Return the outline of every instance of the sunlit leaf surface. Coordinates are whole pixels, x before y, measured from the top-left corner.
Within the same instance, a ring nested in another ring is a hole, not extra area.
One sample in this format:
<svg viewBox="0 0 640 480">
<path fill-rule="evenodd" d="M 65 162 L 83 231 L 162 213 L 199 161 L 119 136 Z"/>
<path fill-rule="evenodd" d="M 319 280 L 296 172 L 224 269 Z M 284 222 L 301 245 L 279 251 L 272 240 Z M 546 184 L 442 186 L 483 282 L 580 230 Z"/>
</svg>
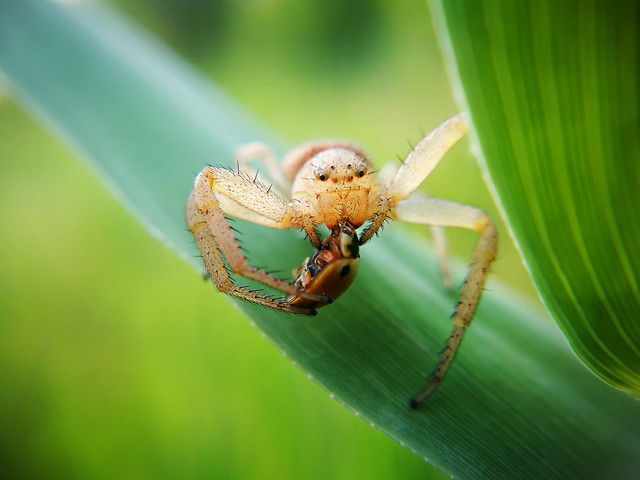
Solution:
<svg viewBox="0 0 640 480">
<path fill-rule="evenodd" d="M 414 412 L 407 407 L 408 398 L 422 386 L 450 329 L 449 318 L 457 296 L 441 287 L 435 260 L 427 248 L 394 227 L 364 248 L 360 274 L 351 290 L 315 318 L 302 318 L 244 304 L 239 307 L 299 366 L 358 415 L 445 472 L 460 478 L 580 478 L 609 475 L 617 478 L 639 469 L 640 409 L 635 400 L 602 384 L 580 366 L 544 313 L 504 285 L 491 281 L 475 320 L 447 380 L 425 406 Z M 225 96 L 173 56 L 123 20 L 95 7 L 63 7 L 39 1 L 11 0 L 0 3 L 0 68 L 7 74 L 18 99 L 53 130 L 67 139 L 110 189 L 153 233 L 201 270 L 196 248 L 185 229 L 183 209 L 196 172 L 209 162 L 232 164 L 232 150 L 243 141 L 259 139 L 273 142 L 274 135 L 261 128 Z M 274 231 L 244 224 L 239 227 L 253 263 L 291 270 L 311 249 L 297 232 Z"/>
<path fill-rule="evenodd" d="M 639 6 L 637 2 L 511 2 L 498 0 L 473 4 L 462 2 L 434 2 L 435 10 L 441 13 L 441 39 L 449 46 L 453 77 L 458 78 L 474 123 L 480 149 L 495 192 L 540 293 L 576 352 L 590 369 L 614 386 L 640 397 L 640 251 L 637 244 L 640 237 L 640 104 L 638 93 L 640 62 Z"/>
</svg>

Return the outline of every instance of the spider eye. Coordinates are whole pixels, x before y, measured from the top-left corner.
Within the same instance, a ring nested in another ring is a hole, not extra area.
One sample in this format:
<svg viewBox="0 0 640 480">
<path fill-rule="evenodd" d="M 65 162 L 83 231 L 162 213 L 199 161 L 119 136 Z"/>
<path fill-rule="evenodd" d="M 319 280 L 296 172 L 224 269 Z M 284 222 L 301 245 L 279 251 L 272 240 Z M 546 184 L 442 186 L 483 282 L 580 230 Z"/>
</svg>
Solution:
<svg viewBox="0 0 640 480">
<path fill-rule="evenodd" d="M 363 168 L 359 169 L 358 169 L 357 173 L 356 173 L 358 177 L 363 177 L 365 174 L 365 169 Z"/>
<path fill-rule="evenodd" d="M 326 181 L 328 177 L 326 174 L 322 173 L 321 173 L 317 175 L 317 179 L 321 181 Z"/>
</svg>

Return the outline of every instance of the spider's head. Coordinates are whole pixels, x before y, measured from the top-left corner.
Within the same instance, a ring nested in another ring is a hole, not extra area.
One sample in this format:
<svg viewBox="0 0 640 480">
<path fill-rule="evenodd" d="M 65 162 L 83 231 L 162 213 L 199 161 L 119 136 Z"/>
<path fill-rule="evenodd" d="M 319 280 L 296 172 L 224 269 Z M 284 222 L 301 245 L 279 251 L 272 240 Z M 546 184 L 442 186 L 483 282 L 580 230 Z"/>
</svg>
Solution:
<svg viewBox="0 0 640 480">
<path fill-rule="evenodd" d="M 375 189 L 376 185 L 374 175 L 367 159 L 356 150 L 342 147 L 332 147 L 321 151 L 310 158 L 300 169 L 294 181 L 293 188 L 293 198 L 306 197 L 317 206 L 319 215 L 328 228 L 332 229 L 336 223 L 348 222 L 357 228 L 364 223 L 369 203 L 369 196 Z"/>
<path fill-rule="evenodd" d="M 352 150 L 344 148 L 331 148 L 322 151 L 317 154 L 308 162 L 313 170 L 313 181 L 316 185 L 315 189 L 331 190 L 369 188 L 371 183 L 370 169 L 367 160 L 358 153 Z"/>
</svg>

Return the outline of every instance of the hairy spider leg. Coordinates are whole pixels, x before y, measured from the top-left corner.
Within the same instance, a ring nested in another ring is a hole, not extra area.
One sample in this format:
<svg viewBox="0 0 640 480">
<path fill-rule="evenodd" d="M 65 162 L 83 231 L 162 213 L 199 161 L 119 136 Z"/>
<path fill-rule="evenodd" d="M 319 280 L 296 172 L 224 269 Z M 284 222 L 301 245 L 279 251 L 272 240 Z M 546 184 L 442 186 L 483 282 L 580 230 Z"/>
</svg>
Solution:
<svg viewBox="0 0 640 480">
<path fill-rule="evenodd" d="M 391 216 L 394 206 L 400 201 L 410 196 L 427 177 L 447 152 L 466 132 L 466 126 L 462 114 L 460 114 L 448 119 L 421 140 L 412 150 L 389 184 L 385 187 L 377 198 L 369 207 L 369 218 L 371 222 L 361 235 L 360 240 L 361 245 L 367 242 L 380 228 L 384 223 L 387 217 Z"/>
<path fill-rule="evenodd" d="M 438 260 L 442 284 L 448 289 L 454 288 L 454 283 L 450 267 L 448 241 L 444 227 L 433 225 L 427 225 Z M 389 162 L 382 167 L 377 173 L 377 177 L 380 184 L 386 185 L 390 183 L 397 173 L 401 164 L 393 163 Z M 427 198 L 429 197 L 424 192 L 418 191 L 410 195 L 413 198 L 420 196 Z"/>
<path fill-rule="evenodd" d="M 480 298 L 490 265 L 495 258 L 497 247 L 497 235 L 495 227 L 486 212 L 471 206 L 445 200 L 428 198 L 410 199 L 397 203 L 395 210 L 396 218 L 408 222 L 451 227 L 465 228 L 478 232 L 480 236 L 474 249 L 469 271 L 463 285 L 458 303 L 452 316 L 453 330 L 447 341 L 439 362 L 431 375 L 428 385 L 411 399 L 410 403 L 412 407 L 416 406 L 432 392 L 442 380 L 455 354 L 464 333 L 471 320 L 475 308 Z"/>
<path fill-rule="evenodd" d="M 244 171 L 253 176 L 257 175 L 258 171 L 249 168 L 248 163 L 252 160 L 257 160 L 265 169 L 267 178 L 271 180 L 277 191 L 282 194 L 288 195 L 291 189 L 291 179 L 286 177 L 276 154 L 271 147 L 262 142 L 257 141 L 242 145 L 234 153 L 235 159 L 238 164 L 238 169 Z"/>
<path fill-rule="evenodd" d="M 475 247 L 469 271 L 462 289 L 459 301 L 452 317 L 454 327 L 443 351 L 440 361 L 431 375 L 428 385 L 411 399 L 410 404 L 415 407 L 429 395 L 442 380 L 455 354 L 481 294 L 489 267 L 495 257 L 497 246 L 497 239 L 495 227 L 485 212 L 476 208 L 452 202 L 429 198 L 419 195 L 410 196 L 434 169 L 446 153 L 466 132 L 466 126 L 463 115 L 459 114 L 445 121 L 423 139 L 415 146 L 390 182 L 382 191 L 375 202 L 370 207 L 370 223 L 360 237 L 360 244 L 366 243 L 378 230 L 388 217 L 406 221 L 439 227 L 458 227 L 470 229 L 480 233 L 480 237 Z"/>
<path fill-rule="evenodd" d="M 206 264 L 218 289 L 223 292 L 263 305 L 292 313 L 314 315 L 315 309 L 291 307 L 284 299 L 274 298 L 234 284 L 231 279 L 223 261 L 222 256 L 227 260 L 228 267 L 232 272 L 257 281 L 291 295 L 300 295 L 326 303 L 332 302 L 324 295 L 302 292 L 292 284 L 248 264 L 225 217 L 225 213 L 263 225 L 278 228 L 292 227 L 291 214 L 292 206 L 286 203 L 258 182 L 250 178 L 245 174 L 208 166 L 196 178 L 194 189 L 187 204 L 187 223 L 203 255 Z M 266 198 L 267 201 L 260 203 L 252 202 L 252 198 Z M 224 212 L 220 203 L 224 203 Z"/>
</svg>

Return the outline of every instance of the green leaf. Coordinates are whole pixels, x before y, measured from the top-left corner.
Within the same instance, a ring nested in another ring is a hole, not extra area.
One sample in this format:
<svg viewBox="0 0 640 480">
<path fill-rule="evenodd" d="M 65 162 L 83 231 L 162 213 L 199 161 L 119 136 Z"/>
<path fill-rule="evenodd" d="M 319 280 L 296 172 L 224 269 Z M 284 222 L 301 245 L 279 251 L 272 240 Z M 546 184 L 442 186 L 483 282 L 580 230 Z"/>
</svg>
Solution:
<svg viewBox="0 0 640 480">
<path fill-rule="evenodd" d="M 513 233 L 542 297 L 577 354 L 594 373 L 616 387 L 640 397 L 640 259 L 638 243 L 640 236 L 640 102 L 638 96 L 640 64 L 639 6 L 637 2 L 576 1 L 572 2 L 514 2 L 497 0 L 470 5 L 465 2 L 434 2 L 434 9 L 441 12 L 441 38 L 450 45 L 451 55 L 472 118 L 486 170 Z"/>
<path fill-rule="evenodd" d="M 447 379 L 426 405 L 415 412 L 407 407 L 408 398 L 423 386 L 451 329 L 449 318 L 457 298 L 441 286 L 433 253 L 395 225 L 364 248 L 359 277 L 349 292 L 314 318 L 297 317 L 243 303 L 238 306 L 288 357 L 358 415 L 448 474 L 463 478 L 547 478 L 624 477 L 640 470 L 640 407 L 635 400 L 600 383 L 580 366 L 547 316 L 502 283 L 491 280 L 473 324 Z M 120 18 L 95 6 L 64 6 L 33 0 L 6 0 L 0 3 L 0 68 L 8 76 L 17 98 L 52 129 L 69 141 L 107 186 L 153 233 L 201 270 L 196 248 L 185 228 L 183 209 L 195 175 L 208 162 L 232 165 L 232 149 L 245 141 L 258 139 L 274 143 L 274 135 L 262 127 L 225 95 L 152 40 Z M 243 239 L 253 263 L 287 270 L 296 266 L 312 249 L 297 232 L 276 231 L 242 223 Z M 465 270 L 458 268 L 456 274 L 459 279 Z M 259 391 L 253 401 L 260 402 Z"/>
</svg>

